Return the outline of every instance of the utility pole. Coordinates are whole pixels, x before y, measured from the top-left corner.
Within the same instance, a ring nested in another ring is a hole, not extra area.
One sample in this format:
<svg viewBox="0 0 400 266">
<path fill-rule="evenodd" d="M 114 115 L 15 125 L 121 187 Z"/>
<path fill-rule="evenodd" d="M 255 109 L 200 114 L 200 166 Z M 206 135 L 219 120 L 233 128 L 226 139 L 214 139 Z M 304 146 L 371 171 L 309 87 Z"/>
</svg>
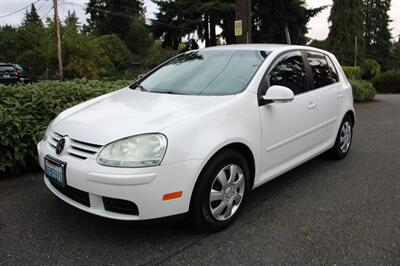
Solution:
<svg viewBox="0 0 400 266">
<path fill-rule="evenodd" d="M 285 22 L 284 29 L 285 29 L 285 33 L 287 42 L 287 44 L 291 45 L 291 41 L 289 28 L 288 23 Z"/>
<path fill-rule="evenodd" d="M 62 81 L 64 77 L 63 72 L 62 54 L 61 47 L 60 26 L 60 22 L 58 12 L 58 0 L 53 0 L 53 4 L 55 19 L 56 30 L 57 44 L 57 54 L 59 70 L 59 80 Z"/>
<path fill-rule="evenodd" d="M 354 53 L 354 66 L 356 67 L 358 64 L 357 60 L 358 58 L 358 36 L 355 36 L 355 40 Z"/>
<path fill-rule="evenodd" d="M 251 0 L 236 0 L 236 25 L 242 29 L 235 28 L 236 43 L 239 44 L 248 43 L 252 43 L 252 36 L 251 32 L 252 28 L 251 4 Z"/>
</svg>

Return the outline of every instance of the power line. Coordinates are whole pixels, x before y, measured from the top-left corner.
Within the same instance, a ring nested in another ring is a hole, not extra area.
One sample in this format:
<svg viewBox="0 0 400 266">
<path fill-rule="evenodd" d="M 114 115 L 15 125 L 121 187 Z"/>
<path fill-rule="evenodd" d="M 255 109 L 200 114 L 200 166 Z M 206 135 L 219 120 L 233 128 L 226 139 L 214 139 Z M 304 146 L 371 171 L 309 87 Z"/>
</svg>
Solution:
<svg viewBox="0 0 400 266">
<path fill-rule="evenodd" d="M 55 6 L 50 6 L 50 7 L 47 12 L 43 15 L 42 16 L 41 15 L 42 19 L 46 18 L 49 13 L 54 7 Z"/>
<path fill-rule="evenodd" d="M 124 18 L 128 19 L 132 19 L 136 17 L 108 9 L 107 9 L 95 7 L 88 7 L 82 4 L 77 3 L 68 1 L 65 1 L 66 4 L 76 5 L 86 7 L 87 9 L 104 12 L 110 15 Z M 150 21 L 150 22 L 164 27 L 167 28 L 178 30 L 195 31 L 195 29 L 175 25 L 166 23 L 160 22 L 154 19 L 144 18 L 147 20 L 145 21 Z"/>
<path fill-rule="evenodd" d="M 0 19 L 3 18 L 13 15 L 17 13 L 30 7 L 31 5 L 39 2 L 43 0 L 37 0 L 32 3 L 28 5 L 27 6 L 12 12 L 6 15 L 0 16 Z"/>
</svg>

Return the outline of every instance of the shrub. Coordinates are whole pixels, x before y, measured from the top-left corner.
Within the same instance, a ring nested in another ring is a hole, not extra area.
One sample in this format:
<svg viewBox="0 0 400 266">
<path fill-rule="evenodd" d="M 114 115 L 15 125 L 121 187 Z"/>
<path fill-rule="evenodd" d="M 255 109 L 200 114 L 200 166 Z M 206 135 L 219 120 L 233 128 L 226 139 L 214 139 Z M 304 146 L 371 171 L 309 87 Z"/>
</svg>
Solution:
<svg viewBox="0 0 400 266">
<path fill-rule="evenodd" d="M 356 102 L 362 102 L 371 101 L 375 98 L 376 91 L 374 87 L 371 82 L 367 81 L 359 80 L 351 80 L 350 82 L 352 86 L 353 90 L 353 95 L 355 103 Z"/>
<path fill-rule="evenodd" d="M 147 69 L 151 69 L 166 61 L 172 57 L 177 55 L 177 52 L 173 50 L 165 48 L 162 47 L 162 42 L 158 40 L 156 40 L 152 46 L 148 48 L 147 55 L 144 62 L 144 67 Z"/>
<path fill-rule="evenodd" d="M 377 76 L 373 81 L 373 83 L 375 87 L 379 93 L 400 93 L 400 69 L 398 70 L 393 70 L 385 72 Z"/>
<path fill-rule="evenodd" d="M 371 80 L 381 73 L 381 66 L 376 60 L 370 59 L 366 59 L 363 63 L 362 67 L 361 68 L 361 75 L 362 79 L 369 80 Z"/>
<path fill-rule="evenodd" d="M 360 79 L 361 77 L 361 69 L 360 67 L 344 66 L 342 68 L 345 74 L 348 79 Z"/>
<path fill-rule="evenodd" d="M 53 81 L 45 81 L 32 84 L 7 86 L 0 85 L 0 172 L 21 172 L 35 165 L 36 149 L 36 143 L 42 138 L 43 134 L 51 120 L 64 110 L 79 103 L 114 90 L 121 88 L 132 82 L 125 80 L 112 82 L 108 81 L 91 81 L 83 79 L 63 82 Z"/>
</svg>

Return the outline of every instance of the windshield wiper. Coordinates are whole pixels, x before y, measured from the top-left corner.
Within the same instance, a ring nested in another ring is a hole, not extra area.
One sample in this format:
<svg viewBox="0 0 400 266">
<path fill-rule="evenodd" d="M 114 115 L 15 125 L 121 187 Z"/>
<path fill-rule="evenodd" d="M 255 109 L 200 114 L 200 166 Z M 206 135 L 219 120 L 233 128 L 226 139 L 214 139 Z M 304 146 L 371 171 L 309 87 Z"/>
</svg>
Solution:
<svg viewBox="0 0 400 266">
<path fill-rule="evenodd" d="M 150 91 L 153 93 L 168 94 L 180 95 L 184 95 L 185 94 L 175 92 L 173 91 Z"/>
<path fill-rule="evenodd" d="M 139 89 L 144 92 L 148 92 L 147 91 L 141 84 L 137 84 L 133 87 L 136 89 Z"/>
</svg>

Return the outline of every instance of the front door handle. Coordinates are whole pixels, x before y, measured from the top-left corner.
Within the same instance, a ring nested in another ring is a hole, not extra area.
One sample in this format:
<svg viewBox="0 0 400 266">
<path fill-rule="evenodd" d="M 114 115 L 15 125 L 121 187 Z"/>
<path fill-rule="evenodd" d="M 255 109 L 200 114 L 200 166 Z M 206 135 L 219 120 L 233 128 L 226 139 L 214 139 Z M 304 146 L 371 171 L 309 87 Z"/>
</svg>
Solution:
<svg viewBox="0 0 400 266">
<path fill-rule="evenodd" d="M 317 105 L 317 103 L 313 101 L 310 101 L 308 104 L 307 108 L 310 110 L 313 109 L 315 109 Z"/>
</svg>

